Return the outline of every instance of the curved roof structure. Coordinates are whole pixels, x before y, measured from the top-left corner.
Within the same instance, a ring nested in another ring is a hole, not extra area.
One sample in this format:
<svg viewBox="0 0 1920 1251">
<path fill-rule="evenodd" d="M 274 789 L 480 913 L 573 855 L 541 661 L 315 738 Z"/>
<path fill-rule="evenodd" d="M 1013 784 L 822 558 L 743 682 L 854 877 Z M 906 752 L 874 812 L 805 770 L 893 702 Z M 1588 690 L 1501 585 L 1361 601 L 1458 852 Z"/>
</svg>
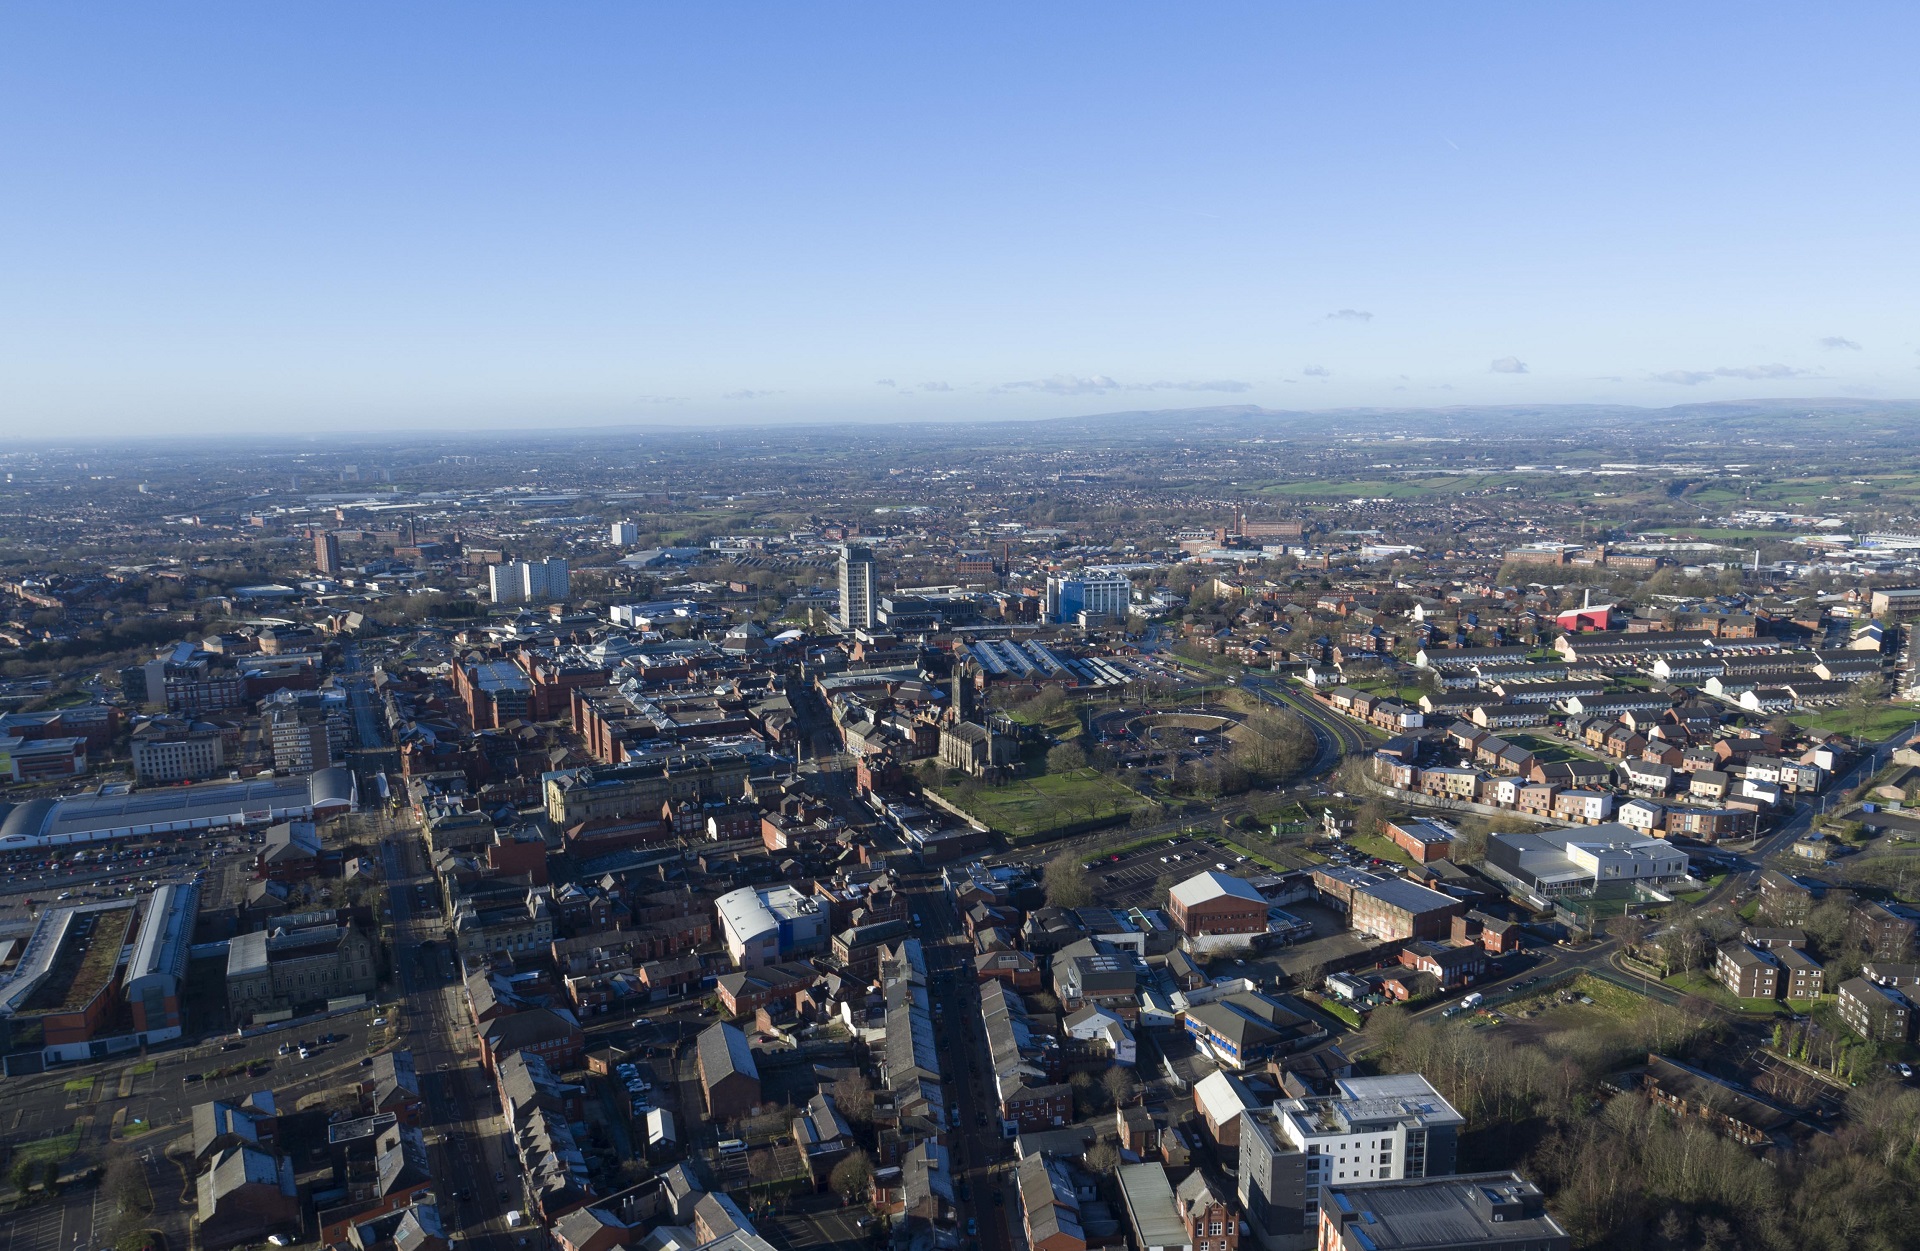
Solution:
<svg viewBox="0 0 1920 1251">
<path fill-rule="evenodd" d="M 284 777 L 202 783 L 188 786 L 162 786 L 30 801 L 11 808 L 0 821 L 0 844 L 54 845 L 79 844 L 144 835 L 209 829 L 233 825 L 301 819 L 317 814 L 352 810 L 358 799 L 353 771 L 337 766 L 302 777 Z"/>
<path fill-rule="evenodd" d="M 13 806 L 0 823 L 0 842 L 39 835 L 48 823 L 48 819 L 55 809 L 58 801 L 48 798 L 38 798 Z"/>
<path fill-rule="evenodd" d="M 335 766 L 326 769 L 318 770 L 310 775 L 308 782 L 310 804 L 316 812 L 323 808 L 343 806 L 350 810 L 357 804 L 357 788 L 353 770 L 342 766 Z"/>
</svg>

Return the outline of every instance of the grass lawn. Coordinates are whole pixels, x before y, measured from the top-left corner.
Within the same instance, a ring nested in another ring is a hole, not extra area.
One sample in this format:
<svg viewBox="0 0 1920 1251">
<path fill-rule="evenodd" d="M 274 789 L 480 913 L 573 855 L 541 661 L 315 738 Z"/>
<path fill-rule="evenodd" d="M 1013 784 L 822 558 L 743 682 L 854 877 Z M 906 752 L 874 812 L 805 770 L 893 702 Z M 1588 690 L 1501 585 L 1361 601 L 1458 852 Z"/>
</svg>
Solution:
<svg viewBox="0 0 1920 1251">
<path fill-rule="evenodd" d="M 1591 1028 L 1609 1021 L 1634 1021 L 1644 1013 L 1649 1002 L 1646 997 L 1602 979 L 1581 975 L 1571 979 L 1521 993 L 1503 1001 L 1496 998 L 1498 1010 L 1512 1019 L 1526 1013 L 1541 1027 L 1549 1030 Z M 1568 1002 L 1558 997 L 1563 990 L 1587 997 L 1592 1003 Z"/>
<path fill-rule="evenodd" d="M 1789 541 L 1795 532 L 1787 530 L 1768 530 L 1764 531 L 1740 529 L 1667 526 L 1654 528 L 1651 532 L 1664 533 L 1704 541 L 1732 540 L 1737 541 Z"/>
<path fill-rule="evenodd" d="M 1551 763 L 1574 759 L 1597 760 L 1601 757 L 1580 751 L 1561 741 L 1543 736 L 1508 732 L 1500 736 L 1510 743 L 1522 747 L 1531 752 L 1541 761 Z"/>
<path fill-rule="evenodd" d="M 1285 865 L 1273 858 L 1268 853 L 1264 853 L 1239 841 L 1229 835 L 1224 840 L 1235 853 L 1247 856 L 1249 865 L 1254 864 L 1279 872 L 1289 871 L 1291 866 Z"/>
<path fill-rule="evenodd" d="M 1751 1015 L 1774 1015 L 1786 1011 L 1779 1001 L 1768 999 L 1748 999 L 1736 997 L 1720 983 L 1701 970 L 1672 975 L 1665 984 L 1676 989 L 1719 1004 L 1724 1007 Z"/>
<path fill-rule="evenodd" d="M 1790 719 L 1802 728 L 1819 733 L 1843 733 L 1874 740 L 1883 739 L 1920 721 L 1920 707 L 1909 705 L 1887 705 L 1869 709 L 1863 714 L 1847 708 L 1828 709 L 1815 713 L 1794 714 Z"/>
<path fill-rule="evenodd" d="M 1697 904 L 1715 887 L 1727 876 L 1724 872 L 1710 876 L 1707 880 L 1707 886 L 1701 890 L 1674 897 L 1681 902 L 1689 904 Z"/>
<path fill-rule="evenodd" d="M 1068 772 L 1020 779 L 1003 786 L 980 786 L 963 801 L 957 787 L 939 787 L 939 794 L 980 821 L 1018 840 L 1061 826 L 1115 814 L 1145 810 L 1149 805 L 1137 793 L 1089 768 Z"/>
<path fill-rule="evenodd" d="M 95 1083 L 95 1077 L 90 1076 L 66 1081 L 62 1087 L 66 1093 L 73 1094 L 86 1093 L 91 1091 Z"/>
<path fill-rule="evenodd" d="M 1399 685 L 1387 678 L 1374 677 L 1350 681 L 1348 685 L 1368 693 L 1396 699 L 1409 704 L 1416 704 L 1428 692 L 1419 685 Z"/>
<path fill-rule="evenodd" d="M 130 1075 L 137 1076 L 149 1075 L 156 1071 L 157 1062 L 153 1060 L 147 1060 L 134 1065 L 127 1070 Z"/>
<path fill-rule="evenodd" d="M 1069 739 L 1078 736 L 1081 731 L 1081 704 L 1068 702 L 1044 717 L 1037 717 L 1019 709 L 1009 712 L 1009 716 L 1018 723 L 1040 726 L 1056 736 Z"/>
<path fill-rule="evenodd" d="M 19 1144 L 14 1147 L 12 1158 L 14 1162 L 28 1160 L 43 1163 L 50 1161 L 62 1161 L 75 1153 L 79 1147 L 80 1134 L 78 1130 L 72 1130 L 65 1133 Z"/>
<path fill-rule="evenodd" d="M 1390 840 L 1376 834 L 1356 834 L 1348 837 L 1347 841 L 1357 849 L 1371 856 L 1411 867 L 1417 864 L 1410 855 Z"/>
<path fill-rule="evenodd" d="M 1256 820 L 1263 825 L 1311 823 L 1319 818 L 1314 814 L 1310 814 L 1300 802 L 1293 802 L 1279 809 L 1256 814 Z"/>
</svg>

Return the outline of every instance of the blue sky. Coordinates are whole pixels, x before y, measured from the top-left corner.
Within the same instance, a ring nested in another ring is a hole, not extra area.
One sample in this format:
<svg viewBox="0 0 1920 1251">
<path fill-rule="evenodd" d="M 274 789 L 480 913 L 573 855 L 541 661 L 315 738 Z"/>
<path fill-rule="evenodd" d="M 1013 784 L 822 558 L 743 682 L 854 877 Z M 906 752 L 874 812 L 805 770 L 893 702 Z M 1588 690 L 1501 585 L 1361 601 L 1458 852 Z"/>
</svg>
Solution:
<svg viewBox="0 0 1920 1251">
<path fill-rule="evenodd" d="M 1911 64 L 1920 10 L 1909 4 L 736 5 L 490 4 L 15 4 L 0 10 L 0 433 L 431 426 L 1051 416 L 1226 402 L 1293 408 L 1551 401 L 1665 404 L 1712 398 L 1920 394 L 1920 101 Z"/>
</svg>

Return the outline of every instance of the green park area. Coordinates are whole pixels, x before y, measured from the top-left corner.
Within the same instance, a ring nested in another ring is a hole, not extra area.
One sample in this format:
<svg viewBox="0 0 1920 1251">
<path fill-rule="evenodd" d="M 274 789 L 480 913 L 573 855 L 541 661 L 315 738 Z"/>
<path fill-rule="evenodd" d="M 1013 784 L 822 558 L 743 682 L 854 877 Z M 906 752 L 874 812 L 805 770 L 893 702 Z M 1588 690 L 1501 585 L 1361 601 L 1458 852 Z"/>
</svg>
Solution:
<svg viewBox="0 0 1920 1251">
<path fill-rule="evenodd" d="M 934 789 L 944 799 L 1016 842 L 1068 827 L 1150 810 L 1153 805 L 1135 792 L 1088 767 L 1015 780 L 1002 785 L 944 785 Z"/>
<path fill-rule="evenodd" d="M 1416 863 L 1410 855 L 1388 838 L 1375 834 L 1363 834 L 1357 833 L 1348 837 L 1346 841 L 1359 851 L 1373 857 L 1411 867 Z"/>
<path fill-rule="evenodd" d="M 1683 992 L 1711 1002 L 1727 1009 L 1754 1016 L 1767 1016 L 1798 1012 L 1805 1013 L 1815 1006 L 1810 1003 L 1759 998 L 1743 998 L 1735 996 L 1721 983 L 1704 970 L 1695 970 L 1667 977 L 1665 984 Z"/>
<path fill-rule="evenodd" d="M 1837 708 L 1792 715 L 1791 719 L 1804 729 L 1821 734 L 1842 733 L 1866 740 L 1881 740 L 1920 722 L 1920 706 L 1909 704 L 1888 704 L 1863 709 Z"/>
<path fill-rule="evenodd" d="M 58 1163 L 75 1154 L 79 1146 L 80 1132 L 76 1129 L 67 1132 L 17 1144 L 12 1149 L 11 1160 L 16 1168 L 23 1162 L 44 1163 Z"/>
<path fill-rule="evenodd" d="M 1505 733 L 1500 736 L 1513 745 L 1521 747 L 1532 753 L 1539 760 L 1546 763 L 1560 762 L 1572 759 L 1600 759 L 1596 755 L 1575 749 L 1563 740 L 1543 736 L 1520 733 Z"/>
</svg>

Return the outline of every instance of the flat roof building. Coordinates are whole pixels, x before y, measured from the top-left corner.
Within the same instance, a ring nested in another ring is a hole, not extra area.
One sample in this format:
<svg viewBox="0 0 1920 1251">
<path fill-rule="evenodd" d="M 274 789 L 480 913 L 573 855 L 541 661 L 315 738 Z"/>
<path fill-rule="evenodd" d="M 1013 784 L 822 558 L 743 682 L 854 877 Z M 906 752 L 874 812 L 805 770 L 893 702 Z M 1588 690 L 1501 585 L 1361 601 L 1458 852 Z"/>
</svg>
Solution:
<svg viewBox="0 0 1920 1251">
<path fill-rule="evenodd" d="M 1194 1242 L 1176 1207 L 1173 1188 L 1163 1164 L 1154 1161 L 1119 1166 L 1116 1176 L 1129 1222 L 1134 1232 L 1133 1246 L 1139 1251 L 1191 1251 Z"/>
<path fill-rule="evenodd" d="M 825 949 L 829 940 L 827 912 L 814 897 L 804 894 L 789 883 L 770 887 L 743 887 L 722 895 L 714 901 L 728 951 L 738 969 L 756 968 Z"/>
<path fill-rule="evenodd" d="M 1327 1188 L 1365 1182 L 1445 1175 L 1453 1171 L 1458 1133 L 1465 1120 L 1420 1074 L 1336 1079 L 1332 1095 L 1285 1100 L 1241 1116 L 1237 1198 L 1253 1233 L 1264 1251 L 1304 1251 L 1311 1245 L 1321 1198 Z"/>
<path fill-rule="evenodd" d="M 1611 823 L 1584 828 L 1539 830 L 1489 836 L 1486 862 L 1501 876 L 1546 897 L 1638 881 L 1663 882 L 1686 877 L 1690 868 L 1686 853 L 1663 840 L 1651 838 L 1625 824 Z"/>
<path fill-rule="evenodd" d="M 1516 1173 L 1503 1172 L 1337 1186 L 1322 1191 L 1319 1210 L 1320 1251 L 1523 1251 L 1570 1251 L 1572 1238 L 1546 1210 L 1541 1191 Z"/>
</svg>

